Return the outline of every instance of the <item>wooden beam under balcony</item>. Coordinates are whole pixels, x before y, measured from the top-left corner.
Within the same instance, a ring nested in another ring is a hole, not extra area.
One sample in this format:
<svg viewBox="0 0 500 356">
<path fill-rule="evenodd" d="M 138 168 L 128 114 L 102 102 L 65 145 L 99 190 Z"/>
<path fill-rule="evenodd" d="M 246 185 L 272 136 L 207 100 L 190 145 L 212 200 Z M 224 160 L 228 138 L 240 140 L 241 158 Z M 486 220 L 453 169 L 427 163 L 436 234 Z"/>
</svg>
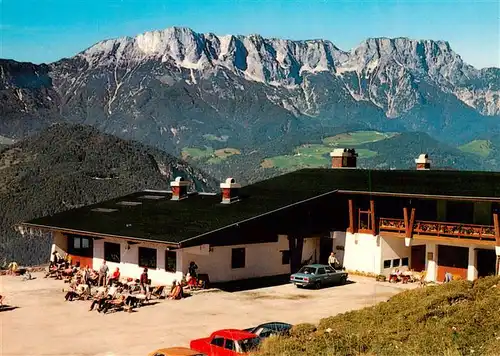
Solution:
<svg viewBox="0 0 500 356">
<path fill-rule="evenodd" d="M 378 234 L 378 226 L 377 222 L 375 218 L 375 203 L 373 199 L 371 199 L 370 202 L 370 211 L 371 221 L 372 233 L 374 236 Z"/>
<path fill-rule="evenodd" d="M 412 208 L 411 212 L 410 219 L 407 232 L 407 236 L 405 236 L 410 238 L 413 237 L 413 233 L 415 220 L 415 212 L 416 212 L 415 208 Z"/>
<path fill-rule="evenodd" d="M 500 246 L 500 231 L 499 214 L 497 213 L 493 213 L 493 218 L 495 234 L 496 245 L 499 246 Z"/>
</svg>

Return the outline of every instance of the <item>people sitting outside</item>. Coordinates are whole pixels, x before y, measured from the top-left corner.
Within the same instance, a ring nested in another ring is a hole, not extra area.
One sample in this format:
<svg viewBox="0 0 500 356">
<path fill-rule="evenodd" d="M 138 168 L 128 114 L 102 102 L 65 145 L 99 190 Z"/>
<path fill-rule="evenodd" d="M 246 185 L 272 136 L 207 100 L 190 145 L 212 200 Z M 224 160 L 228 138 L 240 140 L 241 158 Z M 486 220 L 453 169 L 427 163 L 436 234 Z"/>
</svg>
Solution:
<svg viewBox="0 0 500 356">
<path fill-rule="evenodd" d="M 88 296 L 89 295 L 87 286 L 78 282 L 77 280 L 73 279 L 70 283 L 69 287 L 65 296 L 65 300 L 68 301 L 73 301 L 73 299 L 83 297 L 86 292 Z"/>
<path fill-rule="evenodd" d="M 98 286 L 104 286 L 106 285 L 107 275 L 109 268 L 107 265 L 105 259 L 100 267 L 99 272 Z"/>
<path fill-rule="evenodd" d="M 189 289 L 191 290 L 197 287 L 197 282 L 196 278 L 192 277 L 190 273 L 187 273 L 186 278 L 186 282 Z"/>
<path fill-rule="evenodd" d="M 106 314 L 111 308 L 116 307 L 121 307 L 125 305 L 126 296 L 123 294 L 119 293 L 115 293 L 114 297 L 113 298 L 109 298 L 106 300 L 104 302 L 101 309 L 97 311 Z"/>
<path fill-rule="evenodd" d="M 109 278 L 108 281 L 108 285 L 110 285 L 115 282 L 118 282 L 120 278 L 120 272 L 118 266 L 113 273 Z"/>
<path fill-rule="evenodd" d="M 89 311 L 92 311 L 97 304 L 98 308 L 97 311 L 101 311 L 104 304 L 107 299 L 109 299 L 109 296 L 107 291 L 106 288 L 101 288 L 94 297 L 94 298 L 91 304 Z"/>
<path fill-rule="evenodd" d="M 149 293 L 149 286 L 148 269 L 146 268 L 144 268 L 143 272 L 140 277 L 140 285 L 142 293 L 147 294 Z"/>
<path fill-rule="evenodd" d="M 184 297 L 183 290 L 181 284 L 176 282 L 177 281 L 173 281 L 172 287 L 170 292 L 167 298 L 168 299 L 172 300 L 176 300 L 180 299 Z"/>
<path fill-rule="evenodd" d="M 398 282 L 400 281 L 401 271 L 397 268 L 396 268 L 390 273 L 389 282 Z"/>
</svg>

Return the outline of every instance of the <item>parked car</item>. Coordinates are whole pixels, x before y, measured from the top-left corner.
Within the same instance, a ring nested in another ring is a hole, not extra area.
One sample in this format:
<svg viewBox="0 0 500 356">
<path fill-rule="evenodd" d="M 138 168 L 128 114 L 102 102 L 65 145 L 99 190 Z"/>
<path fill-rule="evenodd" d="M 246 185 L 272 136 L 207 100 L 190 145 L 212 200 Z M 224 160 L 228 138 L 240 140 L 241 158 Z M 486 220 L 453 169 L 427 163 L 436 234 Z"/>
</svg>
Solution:
<svg viewBox="0 0 500 356">
<path fill-rule="evenodd" d="M 207 356 L 206 354 L 193 350 L 189 348 L 181 347 L 172 347 L 170 348 L 165 348 L 159 349 L 148 354 L 150 355 L 147 356 Z"/>
<path fill-rule="evenodd" d="M 304 266 L 296 273 L 291 275 L 290 282 L 294 284 L 298 287 L 302 287 L 313 286 L 318 289 L 325 285 L 344 284 L 347 282 L 348 273 L 341 270 L 334 270 L 330 265 L 314 264 Z"/>
<path fill-rule="evenodd" d="M 190 343 L 190 348 L 206 354 L 209 356 L 233 356 L 247 354 L 256 350 L 260 344 L 260 338 L 256 335 L 247 331 L 232 329 L 224 329 L 212 333 L 209 337 L 193 340 Z"/>
<path fill-rule="evenodd" d="M 255 334 L 261 338 L 261 339 L 269 337 L 273 335 L 287 335 L 292 327 L 292 325 L 287 323 L 279 322 L 268 322 L 270 323 L 265 323 L 258 326 L 252 328 L 244 329 L 244 330 Z"/>
</svg>

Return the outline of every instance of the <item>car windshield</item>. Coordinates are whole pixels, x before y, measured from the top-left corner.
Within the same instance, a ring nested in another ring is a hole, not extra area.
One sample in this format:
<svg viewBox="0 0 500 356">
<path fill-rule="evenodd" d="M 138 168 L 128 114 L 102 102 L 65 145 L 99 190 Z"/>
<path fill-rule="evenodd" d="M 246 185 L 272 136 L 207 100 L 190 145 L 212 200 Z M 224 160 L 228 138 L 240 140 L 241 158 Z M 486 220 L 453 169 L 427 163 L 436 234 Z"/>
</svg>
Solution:
<svg viewBox="0 0 500 356">
<path fill-rule="evenodd" d="M 301 268 L 298 273 L 307 274 L 315 274 L 316 272 L 316 268 L 312 267 L 305 266 Z"/>
<path fill-rule="evenodd" d="M 239 341 L 240 346 L 243 353 L 247 353 L 253 351 L 257 349 L 260 343 L 260 339 L 258 338 L 251 338 L 249 339 L 244 339 Z"/>
</svg>

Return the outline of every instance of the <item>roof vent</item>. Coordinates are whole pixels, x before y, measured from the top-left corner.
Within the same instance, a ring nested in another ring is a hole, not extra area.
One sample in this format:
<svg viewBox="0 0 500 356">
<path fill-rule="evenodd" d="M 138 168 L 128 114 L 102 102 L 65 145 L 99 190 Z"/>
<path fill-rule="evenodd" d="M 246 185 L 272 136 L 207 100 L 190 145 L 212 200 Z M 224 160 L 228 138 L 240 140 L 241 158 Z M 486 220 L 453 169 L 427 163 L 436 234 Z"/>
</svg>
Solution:
<svg viewBox="0 0 500 356">
<path fill-rule="evenodd" d="M 188 187 L 190 183 L 187 181 L 182 177 L 176 177 L 175 180 L 170 183 L 170 184 L 172 191 L 172 195 L 171 200 L 182 200 L 188 197 Z"/>
<path fill-rule="evenodd" d="M 356 153 L 355 149 L 338 148 L 329 154 L 332 158 L 332 168 L 356 168 L 357 162 L 357 158 L 358 154 Z"/>
<path fill-rule="evenodd" d="M 97 212 L 109 213 L 113 212 L 118 211 L 118 209 L 106 208 L 99 207 L 97 208 L 91 209 L 92 211 Z"/>
<path fill-rule="evenodd" d="M 421 153 L 417 159 L 415 159 L 416 167 L 417 170 L 429 170 L 431 161 L 430 162 L 428 154 Z"/>
<path fill-rule="evenodd" d="M 234 178 L 227 178 L 224 183 L 219 184 L 222 191 L 222 199 L 221 203 L 225 204 L 229 204 L 234 202 L 238 200 L 239 198 L 239 188 L 241 188 L 241 185 L 237 183 L 236 182 Z"/>
</svg>

